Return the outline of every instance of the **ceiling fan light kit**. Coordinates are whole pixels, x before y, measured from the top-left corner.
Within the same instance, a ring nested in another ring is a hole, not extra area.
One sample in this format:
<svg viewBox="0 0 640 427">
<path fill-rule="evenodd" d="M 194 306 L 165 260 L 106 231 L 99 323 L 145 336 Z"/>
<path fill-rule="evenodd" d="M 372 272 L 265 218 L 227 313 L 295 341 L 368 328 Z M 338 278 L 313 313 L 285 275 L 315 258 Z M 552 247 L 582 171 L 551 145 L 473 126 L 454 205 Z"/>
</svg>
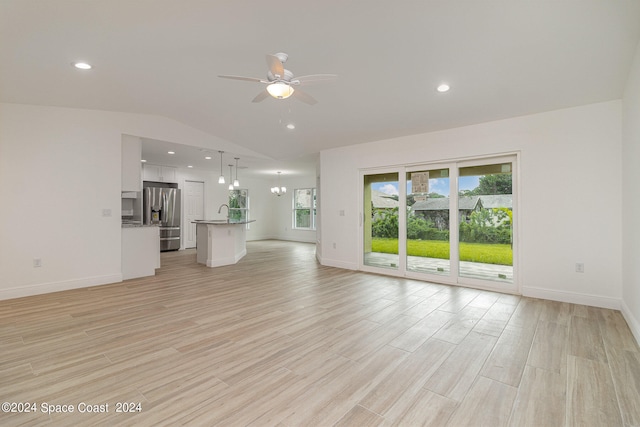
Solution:
<svg viewBox="0 0 640 427">
<path fill-rule="evenodd" d="M 267 86 L 267 90 L 271 96 L 277 99 L 285 99 L 291 96 L 294 92 L 294 88 L 288 84 L 281 82 L 277 82 L 271 84 Z"/>
<path fill-rule="evenodd" d="M 285 69 L 283 64 L 287 61 L 288 57 L 287 53 L 277 53 L 273 55 L 266 55 L 266 61 L 269 68 L 266 79 L 229 75 L 219 75 L 218 77 L 229 79 L 245 81 L 266 84 L 266 90 L 262 91 L 251 101 L 255 103 L 262 101 L 270 96 L 276 99 L 286 99 L 293 96 L 295 98 L 309 105 L 313 105 L 318 102 L 310 95 L 294 87 L 305 84 L 334 80 L 337 76 L 333 74 L 320 74 L 308 75 L 295 78 L 293 73 L 289 70 Z"/>
</svg>

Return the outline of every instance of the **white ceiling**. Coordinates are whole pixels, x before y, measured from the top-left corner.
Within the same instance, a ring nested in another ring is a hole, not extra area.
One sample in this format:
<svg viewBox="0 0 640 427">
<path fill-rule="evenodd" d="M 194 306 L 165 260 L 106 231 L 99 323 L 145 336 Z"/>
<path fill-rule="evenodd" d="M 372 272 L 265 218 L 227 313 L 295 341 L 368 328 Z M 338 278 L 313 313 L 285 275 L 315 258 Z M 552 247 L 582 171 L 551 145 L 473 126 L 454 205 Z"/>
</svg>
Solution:
<svg viewBox="0 0 640 427">
<path fill-rule="evenodd" d="M 272 159 L 265 171 L 291 164 L 310 165 L 314 155 L 323 149 L 459 126 L 620 98 L 640 33 L 640 0 L 468 0 L 401 0 L 394 2 L 371 0 L 278 1 L 268 2 L 237 0 L 0 0 L 0 101 L 152 114 L 169 117 Z M 264 87 L 257 83 L 220 79 L 216 75 L 227 74 L 264 78 L 267 70 L 265 53 L 288 52 L 286 67 L 297 76 L 320 73 L 338 74 L 338 80 L 304 88 L 319 101 L 312 107 L 293 99 L 250 102 Z M 70 66 L 76 60 L 89 61 L 95 69 L 81 72 Z M 450 83 L 451 90 L 443 95 L 434 89 L 442 82 Z M 291 121 L 297 127 L 292 132 L 284 127 Z M 259 159 L 251 168 L 259 169 Z"/>
</svg>

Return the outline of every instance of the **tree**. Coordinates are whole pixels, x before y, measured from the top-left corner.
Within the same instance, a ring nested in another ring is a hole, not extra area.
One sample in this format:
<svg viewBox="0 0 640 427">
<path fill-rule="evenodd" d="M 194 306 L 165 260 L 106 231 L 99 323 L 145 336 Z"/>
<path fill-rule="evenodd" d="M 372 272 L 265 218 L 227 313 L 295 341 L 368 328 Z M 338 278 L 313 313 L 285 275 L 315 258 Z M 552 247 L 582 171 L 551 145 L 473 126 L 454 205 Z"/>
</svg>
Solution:
<svg viewBox="0 0 640 427">
<path fill-rule="evenodd" d="M 472 191 L 474 195 L 485 195 L 508 194 L 512 194 L 512 174 L 488 174 L 490 175 L 485 175 L 479 178 L 479 185 Z"/>
<path fill-rule="evenodd" d="M 374 217 L 371 227 L 372 233 L 372 237 L 377 238 L 398 238 L 398 209 L 397 207 L 383 212 L 378 212 Z"/>
</svg>

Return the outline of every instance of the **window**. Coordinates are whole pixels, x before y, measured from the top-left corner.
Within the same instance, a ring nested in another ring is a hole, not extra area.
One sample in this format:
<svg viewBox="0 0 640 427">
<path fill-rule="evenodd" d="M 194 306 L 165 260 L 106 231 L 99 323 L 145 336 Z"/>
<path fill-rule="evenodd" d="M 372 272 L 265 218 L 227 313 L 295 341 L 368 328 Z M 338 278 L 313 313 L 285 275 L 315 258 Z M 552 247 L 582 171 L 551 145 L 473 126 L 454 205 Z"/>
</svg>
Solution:
<svg viewBox="0 0 640 427">
<path fill-rule="evenodd" d="M 315 230 L 316 204 L 316 190 L 314 187 L 309 189 L 294 189 L 293 205 L 293 229 L 300 229 Z"/>
<path fill-rule="evenodd" d="M 247 189 L 235 189 L 233 190 L 229 190 L 229 219 L 232 221 L 249 221 L 249 198 Z"/>
</svg>

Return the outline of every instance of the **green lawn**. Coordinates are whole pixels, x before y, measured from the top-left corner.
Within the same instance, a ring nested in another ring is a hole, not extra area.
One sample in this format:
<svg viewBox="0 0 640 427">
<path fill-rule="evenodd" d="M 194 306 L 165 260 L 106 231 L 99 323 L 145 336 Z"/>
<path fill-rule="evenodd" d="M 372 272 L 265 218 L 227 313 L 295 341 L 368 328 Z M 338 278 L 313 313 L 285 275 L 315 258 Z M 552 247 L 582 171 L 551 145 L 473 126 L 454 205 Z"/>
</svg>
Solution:
<svg viewBox="0 0 640 427">
<path fill-rule="evenodd" d="M 468 261 L 491 264 L 506 265 L 513 265 L 513 254 L 511 246 L 507 244 L 494 244 L 464 243 L 460 243 L 460 257 L 461 261 Z M 408 256 L 418 256 L 432 258 L 449 259 L 449 242 L 443 241 L 435 241 L 409 240 L 407 250 Z M 374 238 L 372 241 L 372 252 L 398 254 L 398 239 L 386 239 Z"/>
</svg>

